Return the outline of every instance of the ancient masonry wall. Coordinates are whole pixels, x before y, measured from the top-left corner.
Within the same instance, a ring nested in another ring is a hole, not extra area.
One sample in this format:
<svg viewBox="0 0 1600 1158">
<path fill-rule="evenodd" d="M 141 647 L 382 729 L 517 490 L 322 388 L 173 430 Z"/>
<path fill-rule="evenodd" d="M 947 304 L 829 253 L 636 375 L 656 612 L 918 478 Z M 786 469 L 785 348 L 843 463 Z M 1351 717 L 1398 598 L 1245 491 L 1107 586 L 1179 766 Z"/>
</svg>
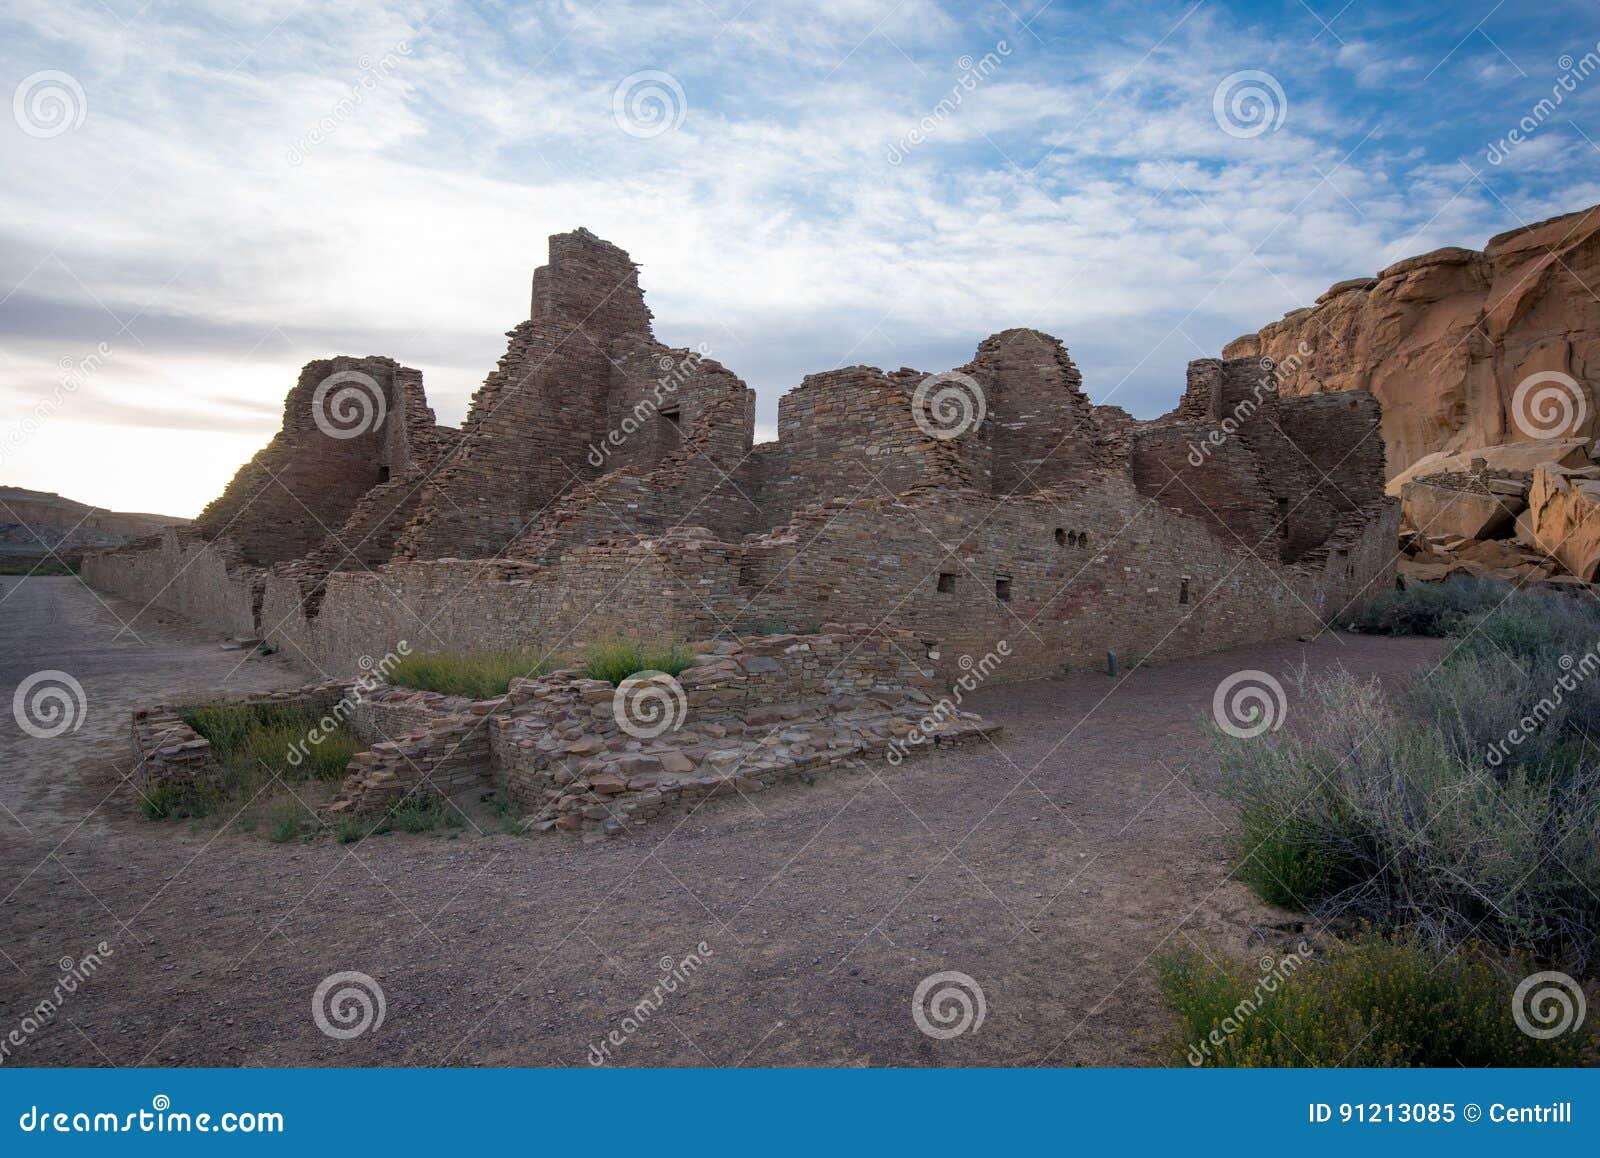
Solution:
<svg viewBox="0 0 1600 1158">
<path fill-rule="evenodd" d="M 409 441 L 404 435 L 411 420 L 431 428 L 433 416 L 421 398 L 421 375 L 387 358 L 340 357 L 309 362 L 285 401 L 283 429 L 230 483 L 222 495 L 201 512 L 194 526 L 209 538 L 225 534 L 238 545 L 246 562 L 263 566 L 299 558 L 322 546 L 331 530 L 339 527 L 371 489 L 412 465 Z M 381 405 L 385 420 L 374 425 Z"/>
<path fill-rule="evenodd" d="M 85 556 L 79 573 L 88 585 L 121 595 L 141 605 L 161 607 L 213 625 L 235 637 L 256 637 L 258 612 L 265 585 L 265 572 L 242 562 L 232 542 L 212 543 L 190 529 L 171 528 L 158 535 L 134 541 L 114 550 Z"/>
<path fill-rule="evenodd" d="M 695 662 L 678 677 L 678 700 L 664 703 L 670 725 L 641 733 L 621 726 L 636 711 L 635 725 L 658 718 L 616 704 L 640 693 L 566 671 L 513 683 L 507 696 L 477 702 L 400 688 L 379 688 L 357 706 L 356 729 L 385 737 L 354 759 L 329 815 L 371 817 L 415 790 L 446 795 L 464 788 L 494 790 L 518 807 L 528 827 L 613 834 L 710 797 L 758 792 L 787 779 L 901 744 L 901 756 L 976 740 L 997 729 L 952 704 L 934 706 L 935 678 L 929 661 L 906 658 L 918 648 L 915 639 L 868 631 L 863 626 L 804 636 L 787 635 L 697 644 Z"/>
<path fill-rule="evenodd" d="M 1014 679 L 1105 662 L 1104 652 L 1163 658 L 1308 631 L 1352 597 L 1392 582 L 1391 562 L 1375 547 L 1395 516 L 1381 489 L 1384 467 L 1378 404 L 1364 393 L 1280 398 L 1275 365 L 1260 358 L 1204 359 L 1190 365 L 1187 390 L 1173 413 L 1148 423 L 1090 402 L 1063 343 L 1031 329 L 990 336 L 964 368 L 941 375 L 854 367 L 812 375 L 779 400 L 779 442 L 753 446 L 754 392 L 702 353 L 656 343 L 634 265 L 623 251 L 582 230 L 551 237 L 550 262 L 535 273 L 530 319 L 511 330 L 508 352 L 477 394 L 462 431 L 436 427 L 417 373 L 387 359 L 333 359 L 308 365 L 285 407 L 284 429 L 184 536 L 137 544 L 88 563 L 90 581 L 269 640 L 326 678 L 352 674 L 405 642 L 418 651 L 524 650 L 573 659 L 586 644 L 608 637 L 706 639 L 848 621 L 910 633 L 947 679 L 961 659 L 1006 638 L 1014 650 L 997 678 Z M 349 439 L 330 437 L 312 414 L 313 393 L 338 371 L 370 376 L 388 403 L 386 423 Z"/>
</svg>

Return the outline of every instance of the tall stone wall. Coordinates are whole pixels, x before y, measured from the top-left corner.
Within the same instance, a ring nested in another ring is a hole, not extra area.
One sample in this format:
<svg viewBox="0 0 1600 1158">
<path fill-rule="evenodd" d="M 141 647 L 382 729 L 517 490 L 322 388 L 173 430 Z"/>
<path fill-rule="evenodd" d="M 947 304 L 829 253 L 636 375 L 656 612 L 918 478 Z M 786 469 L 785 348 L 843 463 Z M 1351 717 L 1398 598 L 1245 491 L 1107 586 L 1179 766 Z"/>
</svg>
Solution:
<svg viewBox="0 0 1600 1158">
<path fill-rule="evenodd" d="M 231 542 L 213 543 L 191 529 L 170 528 L 161 534 L 134 541 L 114 550 L 85 555 L 80 571 L 82 579 L 91 586 L 119 594 L 143 606 L 157 606 L 212 625 L 238 638 L 257 637 L 260 605 L 265 585 L 265 572 L 244 562 Z"/>
<path fill-rule="evenodd" d="M 408 424 L 432 428 L 433 416 L 421 397 L 421 376 L 388 358 L 337 357 L 308 363 L 286 399 L 282 429 L 269 444 L 239 471 L 222 494 L 204 509 L 194 524 L 208 539 L 225 535 L 238 545 L 245 561 L 260 566 L 300 558 L 323 545 L 330 530 L 344 523 L 364 495 L 413 463 Z"/>
</svg>

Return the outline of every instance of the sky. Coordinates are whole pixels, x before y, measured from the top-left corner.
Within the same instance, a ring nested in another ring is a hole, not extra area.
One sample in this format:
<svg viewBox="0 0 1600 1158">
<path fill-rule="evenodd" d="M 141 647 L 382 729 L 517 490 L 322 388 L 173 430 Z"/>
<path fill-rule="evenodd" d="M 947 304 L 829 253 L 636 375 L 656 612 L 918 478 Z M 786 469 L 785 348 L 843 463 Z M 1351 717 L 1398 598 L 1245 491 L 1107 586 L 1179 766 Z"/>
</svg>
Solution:
<svg viewBox="0 0 1600 1158">
<path fill-rule="evenodd" d="M 1332 283 L 1447 244 L 1481 248 L 1491 235 L 1600 201 L 1600 2 L 1555 0 L 1537 6 L 1484 0 L 1397 4 L 1363 0 L 1145 3 L 702 0 L 463 4 L 9 0 L 0 11 L 0 179 L 0 481 L 117 509 L 193 516 L 279 427 L 283 398 L 306 360 L 381 353 L 420 369 L 439 420 L 455 426 L 528 308 L 530 279 L 550 234 L 584 226 L 632 253 L 663 342 L 706 349 L 758 391 L 758 437 L 775 437 L 777 398 L 808 374 L 854 363 L 937 371 L 963 365 L 987 334 L 1032 325 L 1064 339 L 1094 400 L 1154 418 L 1177 403 L 1187 362 L 1314 300 Z"/>
</svg>

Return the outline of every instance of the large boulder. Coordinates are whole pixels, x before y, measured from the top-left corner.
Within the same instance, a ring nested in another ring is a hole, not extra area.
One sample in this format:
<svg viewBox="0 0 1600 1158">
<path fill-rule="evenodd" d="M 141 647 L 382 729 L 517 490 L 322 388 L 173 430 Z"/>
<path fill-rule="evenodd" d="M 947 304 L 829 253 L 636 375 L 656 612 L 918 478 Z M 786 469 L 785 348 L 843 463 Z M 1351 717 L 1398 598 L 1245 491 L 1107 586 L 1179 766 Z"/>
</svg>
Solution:
<svg viewBox="0 0 1600 1158">
<path fill-rule="evenodd" d="M 1535 470 L 1528 500 L 1528 516 L 1537 549 L 1555 557 L 1573 576 L 1592 583 L 1600 570 L 1600 479 L 1593 478 L 1594 471 L 1574 471 L 1553 465 L 1542 465 Z"/>
<path fill-rule="evenodd" d="M 1544 463 L 1575 467 L 1588 466 L 1590 441 L 1586 438 L 1559 438 L 1547 440 L 1518 441 L 1464 451 L 1442 451 L 1427 455 L 1392 477 L 1386 487 L 1386 493 L 1393 497 L 1402 497 L 1404 486 L 1415 480 L 1438 474 L 1473 471 L 1476 460 L 1482 460 L 1486 471 L 1517 472 L 1527 473 Z"/>
<path fill-rule="evenodd" d="M 1401 496 L 1403 523 L 1424 535 L 1474 540 L 1491 538 L 1511 524 L 1525 506 L 1521 498 L 1463 486 L 1446 486 L 1424 480 L 1406 483 Z"/>
</svg>

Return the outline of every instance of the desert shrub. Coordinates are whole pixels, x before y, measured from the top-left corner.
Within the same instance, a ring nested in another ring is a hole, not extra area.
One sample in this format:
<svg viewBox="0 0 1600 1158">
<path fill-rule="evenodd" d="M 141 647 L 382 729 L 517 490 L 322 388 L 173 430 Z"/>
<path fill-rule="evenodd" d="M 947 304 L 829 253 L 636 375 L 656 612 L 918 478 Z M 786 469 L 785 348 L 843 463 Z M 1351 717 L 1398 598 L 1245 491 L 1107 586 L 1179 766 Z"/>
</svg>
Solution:
<svg viewBox="0 0 1600 1158">
<path fill-rule="evenodd" d="M 491 699 L 506 694 L 512 679 L 533 678 L 553 670 L 556 665 L 554 658 L 531 652 L 508 651 L 453 654 L 413 654 L 402 657 L 388 672 L 387 679 L 390 684 L 474 699 Z"/>
<path fill-rule="evenodd" d="M 1351 626 L 1363 631 L 1377 634 L 1443 636 L 1468 616 L 1498 607 L 1513 596 L 1513 589 L 1503 582 L 1475 576 L 1454 576 L 1440 583 L 1412 584 L 1402 591 L 1385 592 L 1371 600 L 1351 617 Z"/>
<path fill-rule="evenodd" d="M 1248 740 L 1219 736 L 1216 788 L 1239 806 L 1231 850 L 1239 865 L 1238 874 L 1266 900 L 1333 920 L 1360 917 L 1390 928 L 1413 927 L 1442 942 L 1469 935 L 1584 966 L 1593 959 L 1600 920 L 1600 768 L 1596 760 L 1514 761 L 1493 768 L 1480 753 L 1464 759 L 1451 724 L 1395 709 L 1372 682 L 1338 671 L 1322 678 L 1298 677 L 1293 698 L 1298 712 L 1312 723 Z"/>
<path fill-rule="evenodd" d="M 694 655 L 683 644 L 674 642 L 644 644 L 637 641 L 613 640 L 594 643 L 586 650 L 584 670 L 587 677 L 619 684 L 625 679 L 642 671 L 660 671 L 672 676 L 678 675 L 693 663 Z"/>
<path fill-rule="evenodd" d="M 1535 969 L 1525 962 L 1499 963 L 1471 944 L 1447 950 L 1413 935 L 1387 938 L 1370 932 L 1333 946 L 1325 956 L 1302 960 L 1292 970 L 1279 962 L 1266 974 L 1233 962 L 1213 963 L 1194 951 L 1178 952 L 1157 962 L 1157 982 L 1177 1018 L 1174 1062 L 1217 1067 L 1341 1067 L 1429 1066 L 1504 1067 L 1589 1065 L 1595 1062 L 1592 1040 L 1573 1031 L 1541 1041 L 1521 1031 L 1512 1013 L 1516 984 Z"/>
<path fill-rule="evenodd" d="M 442 796 L 414 790 L 393 807 L 381 825 L 380 831 L 396 830 L 409 833 L 419 833 L 431 831 L 442 824 L 458 827 L 461 822 L 459 815 Z"/>
<path fill-rule="evenodd" d="M 159 785 L 140 795 L 140 807 L 146 818 L 153 820 L 187 817 L 197 814 L 196 804 L 190 797 L 172 786 Z"/>
<path fill-rule="evenodd" d="M 357 842 L 366 836 L 368 832 L 367 826 L 358 818 L 347 817 L 338 821 L 334 829 L 334 836 L 337 843 L 343 844 Z"/>
</svg>

